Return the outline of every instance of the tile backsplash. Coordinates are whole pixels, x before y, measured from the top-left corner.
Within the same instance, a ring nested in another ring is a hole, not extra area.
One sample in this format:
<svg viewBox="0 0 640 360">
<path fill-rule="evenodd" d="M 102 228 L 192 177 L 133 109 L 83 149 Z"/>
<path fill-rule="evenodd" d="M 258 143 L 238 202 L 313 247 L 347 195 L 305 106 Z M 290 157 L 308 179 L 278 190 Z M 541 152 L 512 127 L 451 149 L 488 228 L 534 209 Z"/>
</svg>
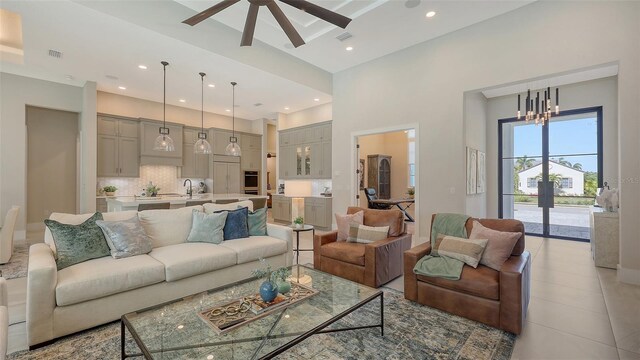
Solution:
<svg viewBox="0 0 640 360">
<path fill-rule="evenodd" d="M 155 185 L 160 187 L 160 193 L 178 193 L 182 194 L 186 193 L 186 187 L 183 186 L 184 178 L 178 178 L 178 168 L 174 166 L 144 165 L 140 167 L 140 178 L 112 178 L 98 177 L 96 189 L 98 195 L 101 195 L 99 190 L 108 185 L 115 185 L 118 189 L 116 195 L 123 196 L 140 195 L 150 180 Z M 191 178 L 194 189 L 199 181 L 204 181 L 204 179 L 199 179 Z"/>
</svg>

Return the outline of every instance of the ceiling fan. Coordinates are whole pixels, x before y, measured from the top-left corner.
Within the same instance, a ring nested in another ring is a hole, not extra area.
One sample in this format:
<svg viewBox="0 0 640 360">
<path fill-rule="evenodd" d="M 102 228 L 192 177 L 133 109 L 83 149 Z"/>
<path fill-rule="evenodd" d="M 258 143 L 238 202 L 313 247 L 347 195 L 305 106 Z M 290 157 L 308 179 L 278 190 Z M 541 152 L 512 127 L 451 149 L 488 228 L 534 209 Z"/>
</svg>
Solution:
<svg viewBox="0 0 640 360">
<path fill-rule="evenodd" d="M 296 48 L 306 43 L 304 41 L 283 12 L 274 0 L 248 0 L 250 4 L 242 36 L 241 46 L 251 46 L 257 18 L 258 12 L 260 6 L 266 6 L 272 14 L 293 44 Z M 344 29 L 350 23 L 351 19 L 342 15 L 304 0 L 279 0 L 279 1 L 303 11 Z M 224 0 L 219 3 L 183 21 L 183 23 L 193 26 L 240 1 L 241 0 Z"/>
</svg>

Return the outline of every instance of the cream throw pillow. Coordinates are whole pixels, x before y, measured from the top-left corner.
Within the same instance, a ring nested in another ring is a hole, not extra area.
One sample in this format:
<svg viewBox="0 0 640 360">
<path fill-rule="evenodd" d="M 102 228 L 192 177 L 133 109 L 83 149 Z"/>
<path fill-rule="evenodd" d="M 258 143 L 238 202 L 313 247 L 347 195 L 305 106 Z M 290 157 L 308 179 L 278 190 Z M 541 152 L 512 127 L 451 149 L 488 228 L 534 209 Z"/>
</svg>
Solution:
<svg viewBox="0 0 640 360">
<path fill-rule="evenodd" d="M 387 238 L 389 230 L 389 226 L 379 227 L 373 227 L 364 225 L 360 225 L 355 223 L 350 223 L 349 236 L 347 239 L 347 242 L 354 242 L 368 244 L 379 240 L 383 240 Z"/>
<path fill-rule="evenodd" d="M 350 223 L 353 223 L 361 225 L 363 224 L 364 215 L 364 211 L 359 211 L 353 214 L 347 214 L 343 215 L 335 213 L 335 215 L 338 233 L 337 236 L 337 241 L 346 241 L 349 236 Z"/>
<path fill-rule="evenodd" d="M 451 236 L 447 236 L 442 234 L 438 234 L 434 247 L 432 251 L 431 255 L 436 256 L 445 256 L 462 261 L 466 264 L 475 268 L 477 267 L 488 243 L 488 239 L 468 239 Z"/>
<path fill-rule="evenodd" d="M 510 256 L 516 243 L 522 234 L 519 232 L 504 232 L 491 229 L 484 226 L 476 220 L 474 220 L 472 230 L 469 239 L 488 239 L 488 243 L 479 263 L 499 271 L 504 263 Z"/>
</svg>

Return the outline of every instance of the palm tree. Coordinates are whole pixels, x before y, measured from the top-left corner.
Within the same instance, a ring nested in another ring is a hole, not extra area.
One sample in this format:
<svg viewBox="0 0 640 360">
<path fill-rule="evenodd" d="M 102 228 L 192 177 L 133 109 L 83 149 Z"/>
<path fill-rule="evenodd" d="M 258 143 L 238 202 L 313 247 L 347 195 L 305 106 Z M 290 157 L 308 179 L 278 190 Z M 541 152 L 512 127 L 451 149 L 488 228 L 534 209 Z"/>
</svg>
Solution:
<svg viewBox="0 0 640 360">
<path fill-rule="evenodd" d="M 557 159 L 556 162 L 561 165 L 566 166 L 571 168 L 572 166 L 571 162 L 570 162 L 566 160 L 562 157 L 561 157 Z"/>
<path fill-rule="evenodd" d="M 523 157 L 517 159 L 514 168 L 515 171 L 518 172 L 525 170 L 533 166 L 535 162 L 535 160 L 527 157 L 525 154 Z"/>
<path fill-rule="evenodd" d="M 573 169 L 577 170 L 582 171 L 582 165 L 579 163 L 574 163 L 572 166 Z"/>
</svg>

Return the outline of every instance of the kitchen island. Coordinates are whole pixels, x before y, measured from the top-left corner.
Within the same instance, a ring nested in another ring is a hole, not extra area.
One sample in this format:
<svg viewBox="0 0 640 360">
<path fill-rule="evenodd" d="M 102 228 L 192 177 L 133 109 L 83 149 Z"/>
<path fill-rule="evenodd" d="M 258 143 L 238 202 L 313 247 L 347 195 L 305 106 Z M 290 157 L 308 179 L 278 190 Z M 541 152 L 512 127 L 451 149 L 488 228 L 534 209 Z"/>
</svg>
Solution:
<svg viewBox="0 0 640 360">
<path fill-rule="evenodd" d="M 138 205 L 143 204 L 165 202 L 169 202 L 172 208 L 177 208 L 184 207 L 187 201 L 208 201 L 215 202 L 219 200 L 226 200 L 237 199 L 241 201 L 243 200 L 260 199 L 267 199 L 266 195 L 232 194 L 216 194 L 206 193 L 193 195 L 191 198 L 187 195 L 165 195 L 154 197 L 128 196 L 107 197 L 107 208 L 109 212 L 132 210 L 138 210 Z"/>
</svg>

